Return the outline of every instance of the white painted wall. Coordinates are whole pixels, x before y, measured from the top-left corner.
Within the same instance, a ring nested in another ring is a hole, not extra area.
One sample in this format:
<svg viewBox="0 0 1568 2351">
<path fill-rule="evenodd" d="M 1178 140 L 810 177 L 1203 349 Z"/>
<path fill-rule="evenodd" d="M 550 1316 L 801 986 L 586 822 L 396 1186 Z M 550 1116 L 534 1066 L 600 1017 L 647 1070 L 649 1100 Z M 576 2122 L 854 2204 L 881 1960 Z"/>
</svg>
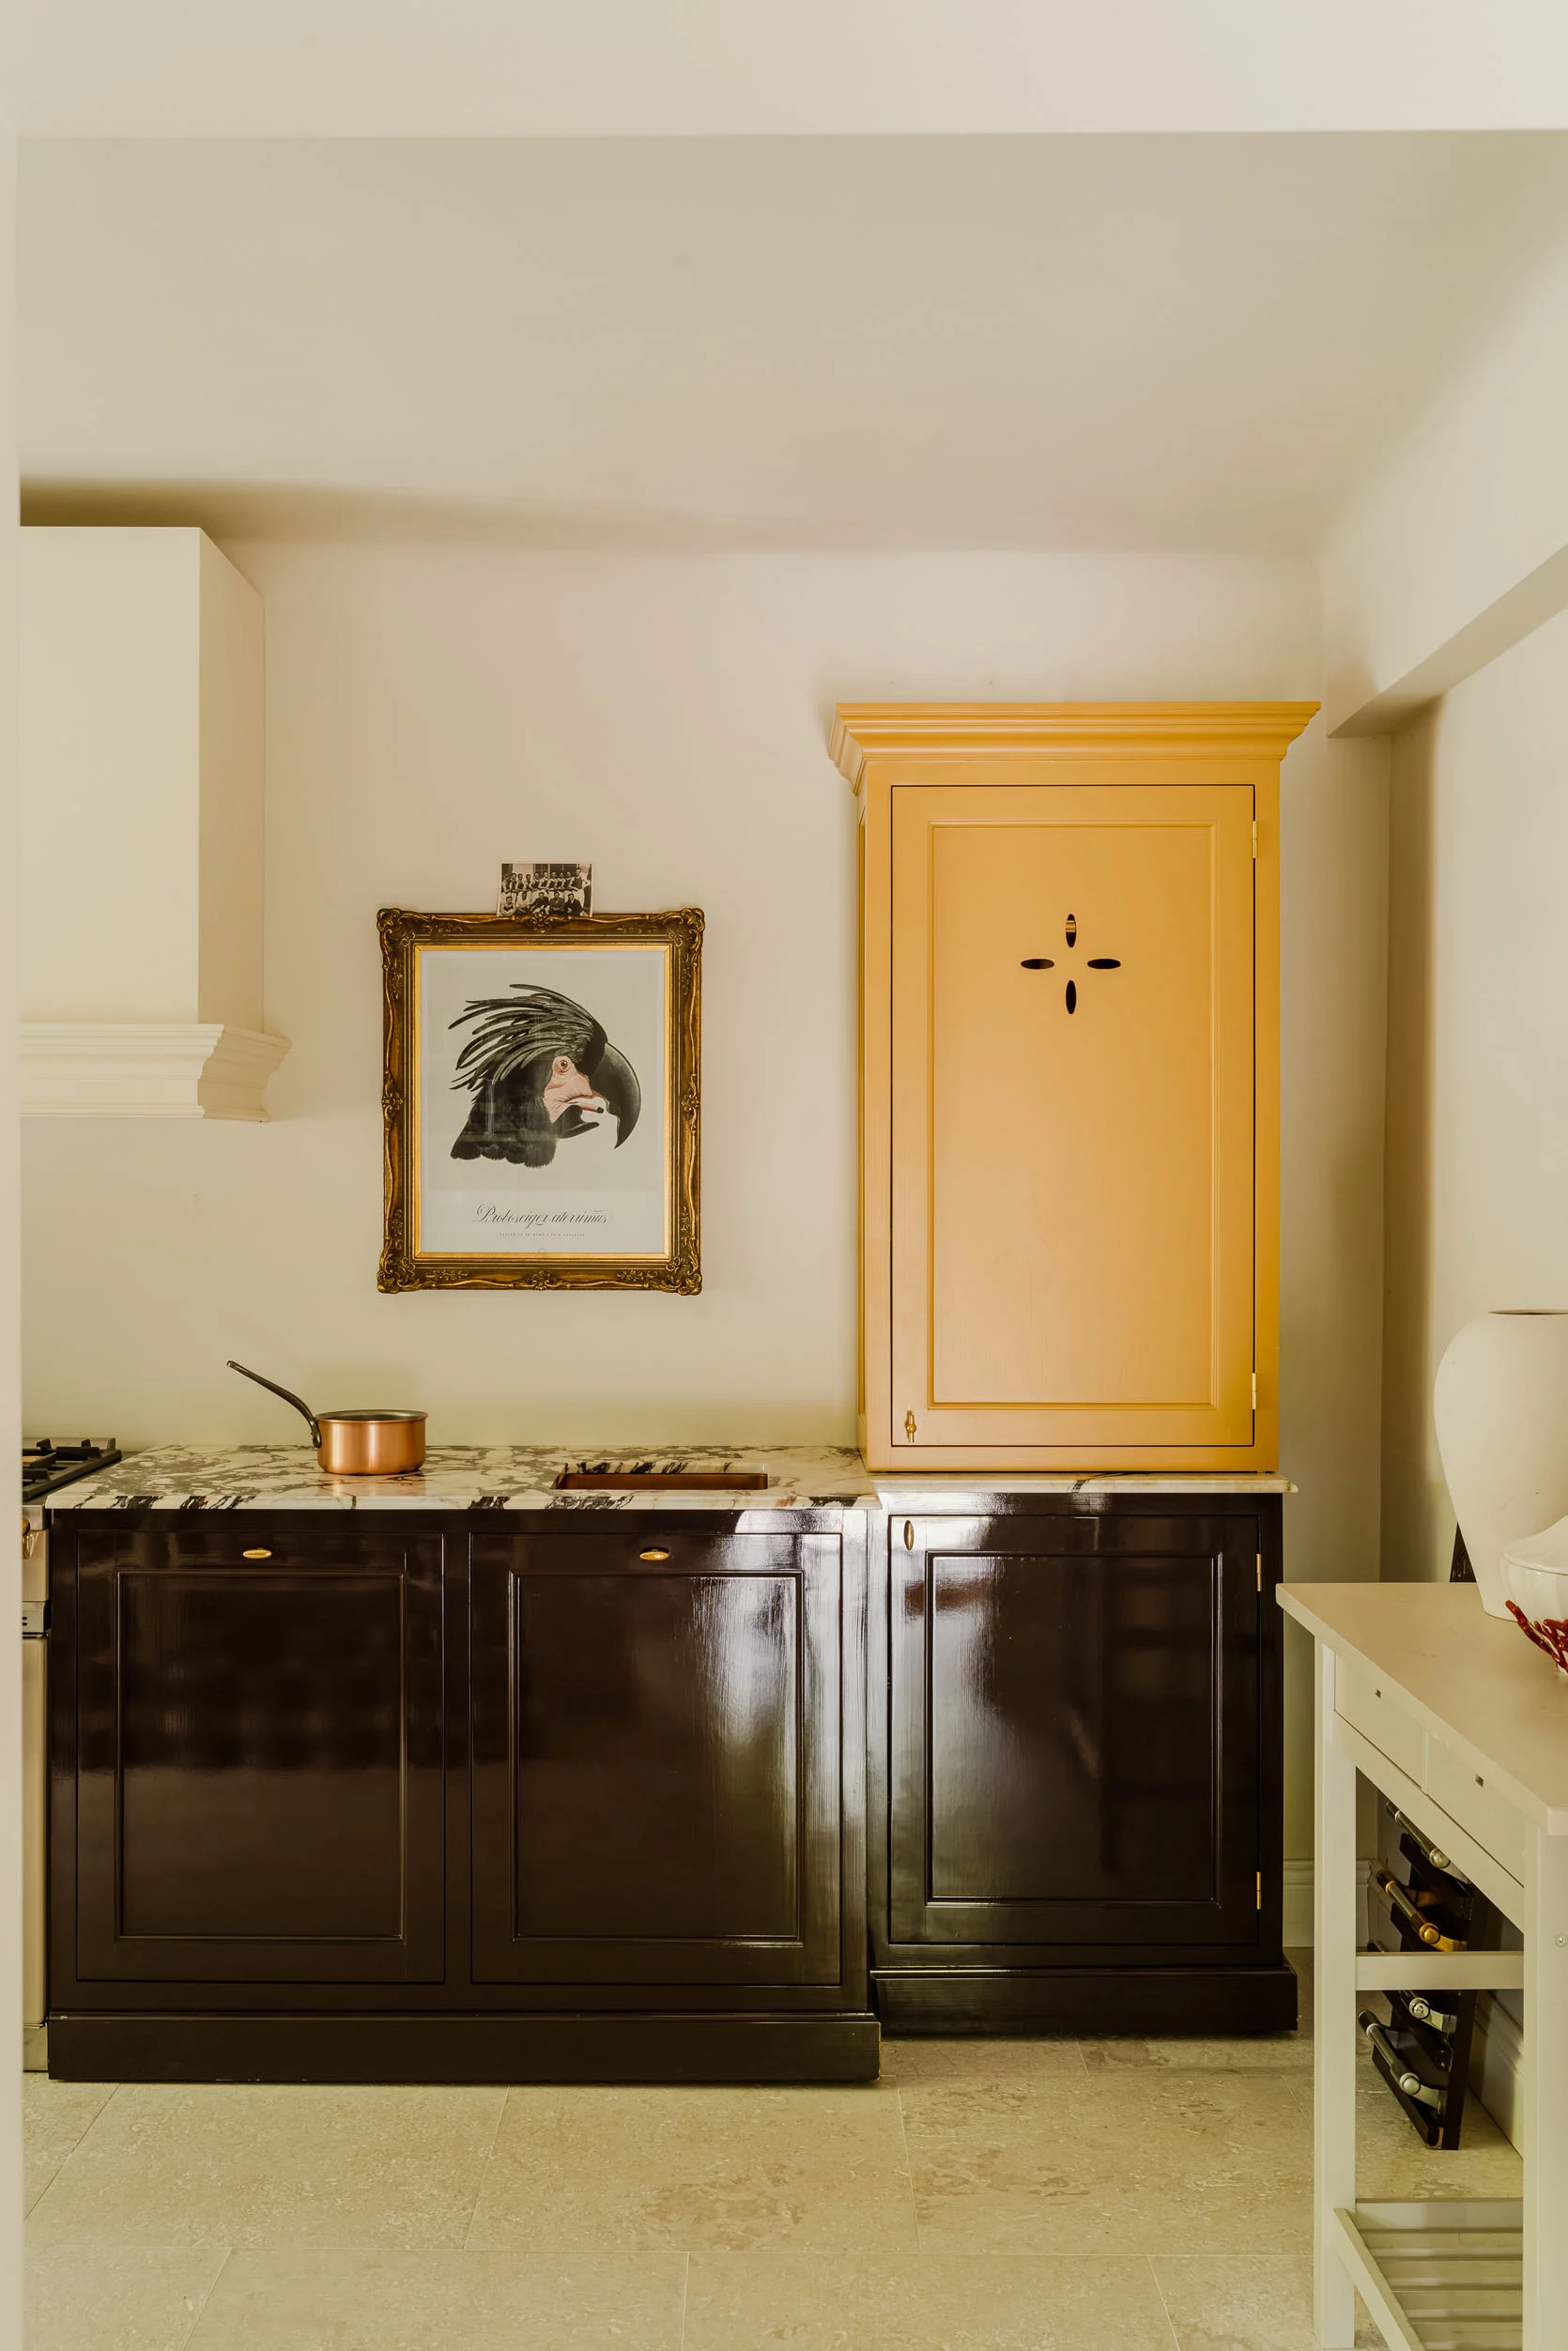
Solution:
<svg viewBox="0 0 1568 2351">
<path fill-rule="evenodd" d="M 1394 739 L 1392 762 L 1383 1574 L 1406 1579 L 1446 1576 L 1454 1526 L 1431 1425 L 1432 1377 L 1450 1337 L 1470 1316 L 1497 1306 L 1568 1306 L 1568 613 L 1550 622 L 1456 689 Z"/>
<path fill-rule="evenodd" d="M 1442 378 L 1425 413 L 1335 519 L 1318 556 L 1325 601 L 1329 727 L 1385 732 L 1498 656 L 1568 604 L 1568 438 L 1561 422 L 1568 390 L 1568 241 L 1560 238 L 1524 269 L 1500 315 L 1462 365 Z"/>
<path fill-rule="evenodd" d="M 15 147 L 9 25 L 0 16 L 0 1522 L 16 1529 L 21 1514 L 16 1434 L 20 1409 L 18 1253 L 19 1216 L 16 1153 L 18 980 L 16 944 L 22 891 L 16 822 L 18 730 L 15 651 L 19 634 L 16 426 L 12 277 Z M 19 2024 L 23 1993 L 22 1878 L 22 1686 L 20 1546 L 8 1544 L 0 1554 L 0 2351 L 23 2351 L 23 2234 L 22 2051 Z"/>
<path fill-rule="evenodd" d="M 234 553 L 266 597 L 269 645 L 268 1022 L 295 1041 L 269 1091 L 270 1127 L 34 1121 L 27 1135 L 28 1412 L 32 1425 L 157 1438 L 293 1439 L 289 1416 L 222 1368 L 234 1354 L 322 1401 L 422 1403 L 435 1440 L 853 1439 L 854 1367 L 855 839 L 853 800 L 824 749 L 836 699 L 1312 697 L 1321 667 L 1315 586 L 1308 566 L 1238 559 L 1026 556 L 649 558 L 442 546 L 254 545 Z M 701 1297 L 531 1293 L 379 1297 L 373 1283 L 380 1234 L 380 984 L 374 914 L 382 903 L 464 910 L 489 903 L 502 857 L 587 856 L 604 909 L 698 903 L 707 911 Z M 1314 723 L 1284 766 L 1284 1461 L 1303 1490 L 1288 1507 L 1292 1575 L 1370 1575 L 1376 1564 L 1384 911 L 1382 746 L 1328 742 Z M 1308 1850 L 1299 1792 L 1293 1792 L 1293 1851 Z"/>
<path fill-rule="evenodd" d="M 1282 1465 L 1301 1489 L 1285 1506 L 1285 1574 L 1292 1581 L 1376 1581 L 1378 1566 L 1389 746 L 1383 741 L 1331 741 L 1320 716 L 1288 756 L 1282 776 Z M 1284 1653 L 1285 1768 L 1285 1943 L 1311 1943 L 1313 1683 L 1311 1643 L 1297 1625 L 1286 1623 Z"/>
</svg>

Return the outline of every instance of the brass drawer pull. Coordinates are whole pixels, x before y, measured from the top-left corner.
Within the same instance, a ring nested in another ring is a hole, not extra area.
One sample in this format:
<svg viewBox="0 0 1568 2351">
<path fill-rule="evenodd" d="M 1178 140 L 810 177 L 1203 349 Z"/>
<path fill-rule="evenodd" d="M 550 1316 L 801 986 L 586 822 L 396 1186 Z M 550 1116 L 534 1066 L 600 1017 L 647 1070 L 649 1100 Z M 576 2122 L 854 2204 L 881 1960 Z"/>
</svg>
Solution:
<svg viewBox="0 0 1568 2351">
<path fill-rule="evenodd" d="M 655 1562 L 667 1560 L 670 1556 L 668 1549 L 654 1546 L 644 1549 L 639 1552 L 639 1558 L 644 1560 Z"/>
<path fill-rule="evenodd" d="M 1378 1867 L 1374 1874 L 1376 1882 L 1388 1898 L 1396 1914 L 1415 1932 L 1422 1943 L 1435 1951 L 1452 1953 L 1466 1950 L 1468 1944 L 1462 1939 L 1452 1938 L 1443 1934 L 1420 1909 L 1407 1891 L 1390 1871 Z"/>
<path fill-rule="evenodd" d="M 259 1547 L 245 1549 L 242 1553 L 242 1557 L 247 1560 L 268 1560 L 273 1556 L 270 1548 Z"/>
</svg>

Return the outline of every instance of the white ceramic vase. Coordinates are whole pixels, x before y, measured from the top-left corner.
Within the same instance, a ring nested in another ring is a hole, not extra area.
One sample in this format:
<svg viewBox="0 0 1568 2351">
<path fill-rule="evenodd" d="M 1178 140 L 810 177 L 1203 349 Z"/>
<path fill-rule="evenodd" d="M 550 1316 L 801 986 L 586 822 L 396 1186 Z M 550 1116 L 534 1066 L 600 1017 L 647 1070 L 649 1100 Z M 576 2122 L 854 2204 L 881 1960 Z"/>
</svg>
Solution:
<svg viewBox="0 0 1568 2351">
<path fill-rule="evenodd" d="M 1568 1514 L 1568 1311 L 1520 1310 L 1487 1313 L 1466 1325 L 1453 1339 L 1437 1372 L 1434 1405 L 1442 1466 L 1483 1606 L 1493 1616 L 1506 1615 L 1501 1558 L 1504 1546 L 1545 1529 Z"/>
</svg>

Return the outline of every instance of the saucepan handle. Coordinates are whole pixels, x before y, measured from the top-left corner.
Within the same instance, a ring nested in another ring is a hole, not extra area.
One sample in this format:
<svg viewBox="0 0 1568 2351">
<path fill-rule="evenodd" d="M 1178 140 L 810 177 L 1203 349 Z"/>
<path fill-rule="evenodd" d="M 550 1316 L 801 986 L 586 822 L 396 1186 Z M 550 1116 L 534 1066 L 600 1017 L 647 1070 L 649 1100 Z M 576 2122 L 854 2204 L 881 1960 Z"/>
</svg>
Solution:
<svg viewBox="0 0 1568 2351">
<path fill-rule="evenodd" d="M 306 1421 L 310 1428 L 312 1443 L 319 1450 L 322 1441 L 319 1422 L 308 1406 L 300 1396 L 230 1359 L 227 1362 L 227 1366 L 266 1389 L 292 1406 Z"/>
</svg>

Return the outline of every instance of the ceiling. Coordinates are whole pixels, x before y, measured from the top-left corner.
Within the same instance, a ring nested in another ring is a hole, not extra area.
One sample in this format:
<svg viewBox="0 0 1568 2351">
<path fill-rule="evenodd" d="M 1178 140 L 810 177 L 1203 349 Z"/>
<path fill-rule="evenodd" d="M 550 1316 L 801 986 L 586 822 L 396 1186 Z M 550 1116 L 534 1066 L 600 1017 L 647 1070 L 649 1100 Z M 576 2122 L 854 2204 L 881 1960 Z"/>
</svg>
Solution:
<svg viewBox="0 0 1568 2351">
<path fill-rule="evenodd" d="M 539 141 L 31 142 L 23 148 L 20 211 L 21 439 L 32 518 L 201 520 L 219 532 L 497 536 L 546 545 L 715 546 L 1171 546 L 1310 552 L 1337 506 L 1399 441 L 1568 223 L 1568 133 L 1241 136 Z"/>
<path fill-rule="evenodd" d="M 15 117 L 27 134 L 60 136 L 527 136 L 1559 128 L 1568 124 L 1568 9 L 1549 0 L 797 0 L 776 8 L 719 0 L 20 0 L 16 8 Z"/>
</svg>

